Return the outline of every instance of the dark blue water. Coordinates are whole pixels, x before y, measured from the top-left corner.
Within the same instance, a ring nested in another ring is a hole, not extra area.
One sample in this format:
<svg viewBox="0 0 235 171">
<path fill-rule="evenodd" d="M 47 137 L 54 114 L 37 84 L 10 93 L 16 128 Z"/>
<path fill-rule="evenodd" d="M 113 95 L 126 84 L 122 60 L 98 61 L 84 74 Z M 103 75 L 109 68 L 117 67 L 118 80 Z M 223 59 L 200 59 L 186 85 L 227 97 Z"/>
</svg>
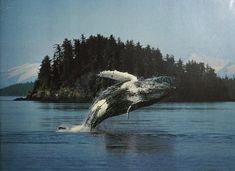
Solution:
<svg viewBox="0 0 235 171">
<path fill-rule="evenodd" d="M 129 119 L 124 115 L 108 119 L 98 128 L 100 129 L 93 133 L 86 132 L 80 133 L 62 133 L 56 132 L 57 125 L 66 124 L 78 124 L 82 122 L 88 110 L 89 104 L 64 103 L 47 103 L 20 101 L 11 101 L 12 97 L 1 97 L 1 138 L 1 159 L 0 164 L 1 170 L 44 170 L 64 170 L 62 171 L 72 170 L 162 170 L 235 170 L 235 103 L 231 102 L 209 103 L 159 103 L 130 113 Z"/>
</svg>

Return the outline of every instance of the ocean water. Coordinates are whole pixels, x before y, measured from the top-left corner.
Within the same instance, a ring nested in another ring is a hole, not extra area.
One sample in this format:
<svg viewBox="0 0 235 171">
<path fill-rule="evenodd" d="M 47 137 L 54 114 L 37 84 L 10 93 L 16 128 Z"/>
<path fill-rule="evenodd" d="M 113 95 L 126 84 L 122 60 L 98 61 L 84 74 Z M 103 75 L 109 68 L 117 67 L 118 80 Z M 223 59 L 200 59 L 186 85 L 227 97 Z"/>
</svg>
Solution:
<svg viewBox="0 0 235 171">
<path fill-rule="evenodd" d="M 80 124 L 86 116 L 87 111 L 90 104 L 68 103 L 46 103 L 26 101 L 12 101 L 13 97 L 0 97 L 1 127 L 1 132 L 0 136 L 1 148 L 0 170 L 15 170 L 19 171 L 36 170 L 59 170 L 63 171 L 74 170 L 118 170 L 150 170 L 209 170 L 207 171 L 235 170 L 235 102 L 204 103 L 159 103 L 129 113 L 129 120 L 126 115 L 110 118 L 103 122 L 95 132 L 88 132 L 66 133 L 56 131 L 57 127 L 62 124 L 71 125 Z"/>
</svg>

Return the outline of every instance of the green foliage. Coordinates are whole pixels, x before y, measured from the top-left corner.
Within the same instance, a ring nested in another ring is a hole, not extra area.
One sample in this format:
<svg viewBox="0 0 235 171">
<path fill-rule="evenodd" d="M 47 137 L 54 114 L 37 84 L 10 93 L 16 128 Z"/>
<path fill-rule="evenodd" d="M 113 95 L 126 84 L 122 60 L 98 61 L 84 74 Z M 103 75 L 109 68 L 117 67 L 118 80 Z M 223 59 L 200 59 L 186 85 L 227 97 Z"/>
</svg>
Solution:
<svg viewBox="0 0 235 171">
<path fill-rule="evenodd" d="M 76 67 L 73 65 L 74 63 L 73 48 L 71 43 L 72 42 L 67 39 L 65 39 L 62 45 L 62 54 L 63 52 L 62 59 L 63 71 L 61 77 L 62 81 L 63 79 L 62 85 L 65 86 L 72 86 L 73 82 L 73 69 Z"/>
<path fill-rule="evenodd" d="M 54 92 L 64 89 L 64 88 L 79 89 L 80 95 L 84 96 L 95 96 L 99 90 L 103 89 L 113 83 L 111 80 L 107 81 L 103 79 L 96 78 L 95 75 L 99 72 L 105 70 L 116 70 L 128 72 L 139 77 L 148 77 L 160 75 L 168 75 L 176 77 L 176 81 L 177 91 L 171 100 L 178 101 L 203 101 L 226 100 L 234 98 L 235 90 L 234 91 L 235 84 L 234 80 L 219 78 L 211 67 L 202 63 L 198 63 L 194 61 L 188 61 L 185 65 L 181 59 L 176 62 L 173 55 L 169 55 L 163 56 L 160 50 L 149 47 L 151 46 L 142 47 L 139 42 L 136 44 L 132 41 L 122 42 L 118 37 L 117 41 L 113 35 L 108 38 L 98 34 L 97 36 L 91 36 L 87 38 L 83 35 L 78 39 L 71 40 L 65 39 L 61 45 L 57 44 L 55 47 L 55 51 L 52 60 L 47 56 L 43 59 L 37 81 L 35 83 L 33 92 L 44 90 Z"/>
<path fill-rule="evenodd" d="M 189 61 L 185 66 L 185 70 L 180 77 L 181 77 L 181 81 L 177 87 L 179 87 L 179 91 L 178 92 L 182 100 L 187 101 L 208 101 L 225 100 L 229 100 L 228 91 L 228 90 L 224 83 L 223 79 L 219 78 L 215 73 L 213 69 L 207 65 L 206 68 L 204 64 L 205 63 L 197 63 L 194 61 Z"/>
<path fill-rule="evenodd" d="M 40 86 L 38 86 L 42 89 L 45 89 L 50 87 L 51 73 L 51 68 L 49 56 L 45 56 L 43 60 L 42 61 L 41 67 L 39 71 L 38 78 L 38 79 Z"/>
<path fill-rule="evenodd" d="M 0 89 L 0 96 L 26 96 L 33 88 L 34 84 L 33 82 L 29 82 L 27 83 L 22 83 L 16 84 Z"/>
</svg>

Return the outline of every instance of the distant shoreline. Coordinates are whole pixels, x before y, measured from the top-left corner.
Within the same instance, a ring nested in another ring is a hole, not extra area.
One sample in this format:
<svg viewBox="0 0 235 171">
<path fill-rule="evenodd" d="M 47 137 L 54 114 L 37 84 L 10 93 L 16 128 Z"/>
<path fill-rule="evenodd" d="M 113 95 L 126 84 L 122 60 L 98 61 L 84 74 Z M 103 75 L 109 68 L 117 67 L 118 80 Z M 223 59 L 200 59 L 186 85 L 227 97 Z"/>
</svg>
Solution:
<svg viewBox="0 0 235 171">
<path fill-rule="evenodd" d="M 78 99 L 74 100 L 76 99 L 29 99 L 26 97 L 18 97 L 13 100 L 14 101 L 36 101 L 40 102 L 57 103 L 90 103 L 96 98 L 92 99 L 84 98 Z M 159 102 L 163 102 L 168 103 L 166 102 L 173 103 L 195 103 L 218 102 L 235 102 L 235 99 L 226 99 L 220 100 L 204 101 L 194 101 L 176 100 L 175 100 L 164 99 Z"/>
<path fill-rule="evenodd" d="M 61 103 L 89 103 L 93 101 L 91 99 L 83 98 L 74 100 L 76 99 L 30 99 L 26 97 L 17 97 L 19 98 L 15 98 L 14 101 L 33 101 L 46 102 Z"/>
</svg>

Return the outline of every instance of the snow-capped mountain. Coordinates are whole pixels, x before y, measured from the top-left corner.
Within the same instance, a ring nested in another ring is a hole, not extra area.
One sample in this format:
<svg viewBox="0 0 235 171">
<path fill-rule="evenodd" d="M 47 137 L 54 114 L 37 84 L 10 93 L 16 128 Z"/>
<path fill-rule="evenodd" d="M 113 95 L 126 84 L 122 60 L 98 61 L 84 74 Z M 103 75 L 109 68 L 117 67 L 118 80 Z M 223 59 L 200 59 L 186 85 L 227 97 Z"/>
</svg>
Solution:
<svg viewBox="0 0 235 171">
<path fill-rule="evenodd" d="M 229 62 L 221 69 L 216 73 L 221 77 L 225 77 L 226 76 L 230 78 L 231 78 L 235 77 L 235 61 L 231 61 Z"/>
<path fill-rule="evenodd" d="M 223 77 L 228 76 L 229 78 L 233 78 L 231 77 L 235 76 L 235 59 L 234 61 L 227 59 L 222 58 L 224 57 L 215 57 L 203 55 L 198 54 L 194 53 L 192 54 L 191 54 L 189 58 L 186 59 L 189 60 L 193 60 L 197 62 L 202 62 L 209 65 L 210 66 L 214 69 L 218 76 Z"/>
<path fill-rule="evenodd" d="M 12 84 L 26 82 L 33 81 L 37 78 L 38 70 L 39 72 L 40 63 L 33 63 L 29 64 L 26 64 L 11 68 L 6 71 L 2 71 L 0 74 L 0 78 L 1 82 L 0 83 L 0 87 L 4 87 Z"/>
</svg>

